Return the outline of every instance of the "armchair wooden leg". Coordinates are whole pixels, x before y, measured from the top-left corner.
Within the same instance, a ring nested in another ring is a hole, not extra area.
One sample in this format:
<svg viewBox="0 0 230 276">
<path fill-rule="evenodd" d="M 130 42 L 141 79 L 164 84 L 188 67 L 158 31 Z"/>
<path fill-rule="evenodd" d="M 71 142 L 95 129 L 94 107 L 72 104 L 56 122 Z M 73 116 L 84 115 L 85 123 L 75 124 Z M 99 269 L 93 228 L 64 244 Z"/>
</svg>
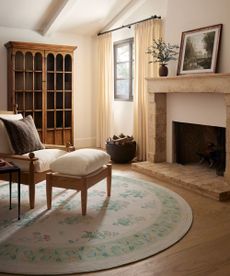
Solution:
<svg viewBox="0 0 230 276">
<path fill-rule="evenodd" d="M 47 208 L 50 209 L 51 209 L 52 205 L 52 175 L 51 173 L 47 173 L 46 178 L 46 188 L 47 204 Z"/>
<path fill-rule="evenodd" d="M 34 166 L 33 159 L 35 156 L 33 152 L 29 153 L 30 162 L 29 169 L 29 192 L 30 208 L 33 209 L 34 209 L 35 203 L 35 182 L 34 173 L 35 171 Z"/>
<path fill-rule="evenodd" d="M 35 183 L 30 183 L 29 186 L 29 194 L 30 208 L 33 209 L 34 209 L 35 203 Z"/>
</svg>

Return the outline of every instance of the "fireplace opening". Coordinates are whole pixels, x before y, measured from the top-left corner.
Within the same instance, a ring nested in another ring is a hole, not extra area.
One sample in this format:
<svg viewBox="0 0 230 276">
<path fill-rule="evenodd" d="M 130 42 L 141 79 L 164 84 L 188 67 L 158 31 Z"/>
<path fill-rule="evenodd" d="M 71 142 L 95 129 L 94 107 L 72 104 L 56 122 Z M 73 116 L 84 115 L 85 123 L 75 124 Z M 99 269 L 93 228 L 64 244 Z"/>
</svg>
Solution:
<svg viewBox="0 0 230 276">
<path fill-rule="evenodd" d="M 195 163 L 207 166 L 212 169 L 216 170 L 217 175 L 224 175 L 225 167 L 225 160 L 226 156 L 225 151 L 225 128 L 213 126 L 188 123 L 177 122 L 173 122 L 174 140 L 174 162 L 185 165 L 188 164 Z"/>
</svg>

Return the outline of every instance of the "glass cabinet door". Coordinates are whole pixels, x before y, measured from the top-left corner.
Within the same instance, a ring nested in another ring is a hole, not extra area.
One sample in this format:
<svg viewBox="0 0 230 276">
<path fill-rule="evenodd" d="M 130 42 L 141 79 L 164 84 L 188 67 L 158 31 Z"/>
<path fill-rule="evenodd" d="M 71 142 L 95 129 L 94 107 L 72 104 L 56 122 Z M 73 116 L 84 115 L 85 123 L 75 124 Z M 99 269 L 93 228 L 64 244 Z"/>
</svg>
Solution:
<svg viewBox="0 0 230 276">
<path fill-rule="evenodd" d="M 14 75 L 14 82 L 15 102 L 18 106 L 18 112 L 22 113 L 24 117 L 25 116 L 30 115 L 33 117 L 34 121 L 42 140 L 43 140 L 42 131 L 42 104 L 43 100 L 42 85 L 42 64 L 43 60 L 42 53 L 38 52 L 34 52 L 29 50 L 19 50 L 15 52 L 14 59 L 14 69 L 13 67 Z"/>
<path fill-rule="evenodd" d="M 70 113 L 72 112 L 72 59 L 71 55 L 63 53 L 64 54 L 58 53 L 59 54 L 48 53 L 46 58 L 47 62 L 46 66 L 47 70 L 47 76 L 46 74 L 47 82 L 47 88 L 46 119 L 47 132 L 46 134 L 47 142 L 55 144 L 65 144 L 68 142 L 72 142 L 72 121 Z"/>
</svg>

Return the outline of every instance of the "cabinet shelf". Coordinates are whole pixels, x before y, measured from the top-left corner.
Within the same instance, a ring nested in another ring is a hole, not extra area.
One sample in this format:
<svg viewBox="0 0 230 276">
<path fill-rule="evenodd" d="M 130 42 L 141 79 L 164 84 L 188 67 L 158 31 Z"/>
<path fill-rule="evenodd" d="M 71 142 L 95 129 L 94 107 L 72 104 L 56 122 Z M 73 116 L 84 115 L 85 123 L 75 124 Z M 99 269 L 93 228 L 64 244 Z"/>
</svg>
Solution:
<svg viewBox="0 0 230 276">
<path fill-rule="evenodd" d="M 64 130 L 62 129 L 67 130 L 71 130 L 71 127 L 67 127 L 63 128 L 55 127 L 57 128 L 48 128 L 46 129 L 50 131 L 51 130 Z"/>
<path fill-rule="evenodd" d="M 58 92 L 65 92 L 70 93 L 73 91 L 71 90 L 64 90 L 66 89 L 60 90 L 49 90 L 51 89 L 47 90 L 47 92 L 53 93 Z"/>
<path fill-rule="evenodd" d="M 53 111 L 51 112 L 58 111 L 72 111 L 72 109 L 70 108 L 57 109 L 51 108 L 47 108 L 47 111 Z"/>
<path fill-rule="evenodd" d="M 14 69 L 12 70 L 16 73 L 42 73 L 42 70 L 33 70 L 19 69 Z"/>
<path fill-rule="evenodd" d="M 64 71 L 60 70 L 56 70 L 52 71 L 54 70 L 50 70 L 46 72 L 52 74 L 53 74 L 57 73 L 55 74 L 59 73 L 72 74 L 72 71 L 68 71 L 62 70 Z"/>
</svg>

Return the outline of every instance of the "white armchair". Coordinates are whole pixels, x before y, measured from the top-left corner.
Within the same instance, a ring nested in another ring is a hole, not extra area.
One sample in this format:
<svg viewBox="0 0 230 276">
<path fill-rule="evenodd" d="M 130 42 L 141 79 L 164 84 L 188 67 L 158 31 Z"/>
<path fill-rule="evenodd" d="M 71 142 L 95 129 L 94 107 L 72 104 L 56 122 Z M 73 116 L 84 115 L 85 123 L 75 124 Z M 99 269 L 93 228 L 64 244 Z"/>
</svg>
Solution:
<svg viewBox="0 0 230 276">
<path fill-rule="evenodd" d="M 51 169 L 49 167 L 50 163 L 66 153 L 66 151 L 69 151 L 74 148 L 69 145 L 65 146 L 49 145 L 44 145 L 44 148 L 30 152 L 25 153 L 21 154 L 15 154 L 5 123 L 0 119 L 0 158 L 3 158 L 8 161 L 12 162 L 16 165 L 21 169 L 21 183 L 29 185 L 29 195 L 30 209 L 34 208 L 35 204 L 35 185 L 46 178 L 46 173 Z M 0 111 L 0 118 L 7 120 L 22 120 L 23 118 L 21 114 L 15 114 L 11 111 Z M 0 175 L 1 179 L 6 179 L 7 175 Z M 14 175 L 13 178 L 14 181 Z"/>
</svg>

